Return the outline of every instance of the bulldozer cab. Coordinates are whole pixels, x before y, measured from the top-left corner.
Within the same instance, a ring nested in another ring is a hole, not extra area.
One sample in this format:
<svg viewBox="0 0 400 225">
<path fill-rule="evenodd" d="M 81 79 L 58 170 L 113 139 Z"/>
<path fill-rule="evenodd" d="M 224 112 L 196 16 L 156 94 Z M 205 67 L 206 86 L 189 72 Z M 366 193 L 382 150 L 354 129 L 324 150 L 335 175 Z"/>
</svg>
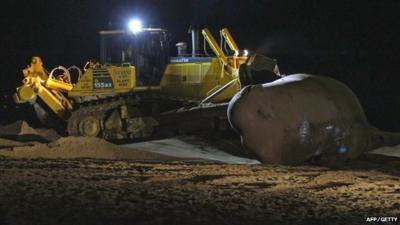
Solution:
<svg viewBox="0 0 400 225">
<path fill-rule="evenodd" d="M 119 65 L 128 63 L 136 67 L 136 72 L 137 86 L 148 86 L 159 85 L 166 66 L 168 62 L 169 52 L 169 39 L 167 30 L 161 29 L 147 28 L 135 33 L 125 30 L 120 30 L 100 31 L 100 35 L 101 39 L 100 44 L 100 59 L 101 63 L 106 64 Z"/>
</svg>

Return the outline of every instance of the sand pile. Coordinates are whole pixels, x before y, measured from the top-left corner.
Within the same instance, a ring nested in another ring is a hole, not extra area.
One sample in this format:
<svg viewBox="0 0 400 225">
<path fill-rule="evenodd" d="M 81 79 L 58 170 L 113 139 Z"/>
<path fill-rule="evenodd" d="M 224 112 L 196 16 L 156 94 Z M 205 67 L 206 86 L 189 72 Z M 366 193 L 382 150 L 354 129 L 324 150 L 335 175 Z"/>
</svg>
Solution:
<svg viewBox="0 0 400 225">
<path fill-rule="evenodd" d="M 146 160 L 177 160 L 178 158 L 134 149 L 121 147 L 108 142 L 102 139 L 97 138 L 79 137 L 64 137 L 48 144 L 40 143 L 36 143 L 31 146 L 13 146 L 12 148 L 0 149 L 0 156 L 5 156 L 21 158 L 85 158 L 108 159 L 123 159 Z"/>
<path fill-rule="evenodd" d="M 57 140 L 60 136 L 56 131 L 52 129 L 42 128 L 35 129 L 30 126 L 29 125 L 26 121 L 25 121 L 20 120 L 13 123 L 7 125 L 1 126 L 0 127 L 0 137 L 6 137 L 4 138 L 20 141 L 35 141 L 48 142 Z"/>
<path fill-rule="evenodd" d="M 39 135 L 40 136 L 47 141 L 50 142 L 54 141 L 62 137 L 55 131 L 56 130 L 45 128 L 36 128 L 35 130 Z"/>
<path fill-rule="evenodd" d="M 27 122 L 19 120 L 11 124 L 0 126 L 0 136 L 4 136 L 23 135 L 38 135 L 38 133 L 36 131 L 36 130 L 29 126 Z"/>
<path fill-rule="evenodd" d="M 19 147 L 20 146 L 33 145 L 33 143 L 25 143 L 12 140 L 1 138 L 0 139 L 0 149 L 5 148 Z"/>
<path fill-rule="evenodd" d="M 128 148 L 112 144 L 102 139 L 85 137 L 62 137 L 55 131 L 51 129 L 41 128 L 33 129 L 26 121 L 17 121 L 11 124 L 0 126 L 0 156 L 4 156 L 20 158 L 66 158 L 64 159 L 80 158 L 113 159 L 153 160 L 160 161 L 179 160 L 180 158 L 134 149 L 136 148 Z"/>
</svg>

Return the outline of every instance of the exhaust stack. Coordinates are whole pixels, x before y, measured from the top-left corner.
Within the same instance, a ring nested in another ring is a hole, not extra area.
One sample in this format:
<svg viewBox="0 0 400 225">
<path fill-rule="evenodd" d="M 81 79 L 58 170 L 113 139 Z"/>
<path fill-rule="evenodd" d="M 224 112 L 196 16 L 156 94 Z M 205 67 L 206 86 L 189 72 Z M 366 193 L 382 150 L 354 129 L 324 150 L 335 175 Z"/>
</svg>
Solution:
<svg viewBox="0 0 400 225">
<path fill-rule="evenodd" d="M 192 39 L 192 57 L 196 57 L 198 55 L 199 45 L 199 31 L 197 29 L 191 28 L 190 31 Z"/>
</svg>

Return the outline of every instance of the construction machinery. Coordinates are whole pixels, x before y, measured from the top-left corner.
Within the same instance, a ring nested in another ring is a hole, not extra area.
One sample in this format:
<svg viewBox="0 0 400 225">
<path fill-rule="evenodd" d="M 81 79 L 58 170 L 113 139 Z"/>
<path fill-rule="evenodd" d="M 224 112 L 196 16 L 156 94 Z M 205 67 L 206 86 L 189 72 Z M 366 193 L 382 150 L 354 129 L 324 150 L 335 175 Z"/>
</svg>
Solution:
<svg viewBox="0 0 400 225">
<path fill-rule="evenodd" d="M 134 139 L 150 138 L 161 132 L 182 132 L 199 129 L 226 129 L 226 103 L 241 87 L 239 72 L 240 66 L 247 61 L 249 67 L 248 53 L 239 49 L 227 28 L 220 30 L 221 42 L 220 46 L 207 28 L 200 31 L 204 39 L 204 53 L 199 52 L 199 31 L 192 29 L 192 54 L 186 52 L 187 44 L 183 42 L 176 44 L 178 52 L 177 57 L 170 57 L 169 50 L 170 41 L 168 31 L 163 29 L 147 28 L 133 31 L 127 30 L 116 30 L 100 31 L 101 45 L 99 62 L 89 61 L 82 70 L 75 66 L 67 68 L 60 66 L 50 71 L 44 69 L 42 60 L 38 57 L 33 57 L 30 65 L 23 72 L 24 77 L 22 86 L 18 87 L 14 98 L 17 103 L 31 102 L 38 117 L 43 123 L 69 135 L 80 136 L 97 136 L 109 140 Z M 211 49 L 215 56 L 207 54 L 206 48 Z M 248 79 L 247 68 L 242 75 Z"/>
</svg>

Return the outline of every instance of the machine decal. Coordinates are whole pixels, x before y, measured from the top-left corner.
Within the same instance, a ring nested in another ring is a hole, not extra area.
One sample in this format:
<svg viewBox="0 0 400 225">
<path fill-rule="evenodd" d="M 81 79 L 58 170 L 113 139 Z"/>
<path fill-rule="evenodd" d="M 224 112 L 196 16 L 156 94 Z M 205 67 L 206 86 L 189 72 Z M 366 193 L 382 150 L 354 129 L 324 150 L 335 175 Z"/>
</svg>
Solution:
<svg viewBox="0 0 400 225">
<path fill-rule="evenodd" d="M 114 88 L 113 82 L 111 77 L 110 74 L 107 69 L 97 69 L 93 70 L 93 88 L 96 89 L 107 89 Z"/>
<path fill-rule="evenodd" d="M 174 64 L 175 63 L 194 63 L 211 62 L 212 60 L 212 58 L 210 57 L 170 57 L 170 63 Z"/>
<path fill-rule="evenodd" d="M 121 71 L 116 71 L 115 75 L 116 77 L 116 83 L 121 87 L 129 87 L 130 83 L 130 71 L 128 70 L 119 70 Z"/>
</svg>

